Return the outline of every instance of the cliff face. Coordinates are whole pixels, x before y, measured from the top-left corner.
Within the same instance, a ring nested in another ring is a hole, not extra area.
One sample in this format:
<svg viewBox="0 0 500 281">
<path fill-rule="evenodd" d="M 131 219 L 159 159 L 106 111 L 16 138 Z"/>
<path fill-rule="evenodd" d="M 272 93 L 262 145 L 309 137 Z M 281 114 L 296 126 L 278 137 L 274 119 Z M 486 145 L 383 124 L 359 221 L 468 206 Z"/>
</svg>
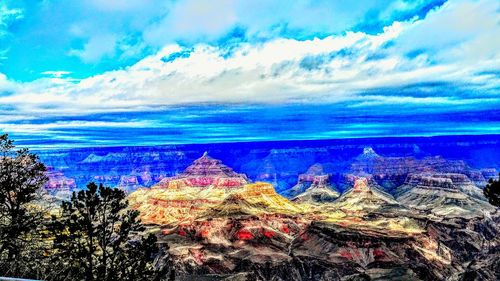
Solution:
<svg viewBox="0 0 500 281">
<path fill-rule="evenodd" d="M 55 170 L 53 167 L 48 167 L 46 174 L 49 180 L 47 184 L 46 185 L 46 189 L 49 191 L 63 191 L 76 189 L 76 185 L 75 180 L 67 177 L 60 171 Z"/>
<path fill-rule="evenodd" d="M 485 201 L 480 189 L 475 186 L 465 175 L 457 174 L 420 174 L 409 176 L 405 184 L 399 188 L 399 192 L 398 201 L 406 205 L 420 210 L 424 210 L 434 215 L 449 217 L 480 216 L 495 210 L 490 204 Z"/>
<path fill-rule="evenodd" d="M 150 187 L 167 177 L 171 177 L 179 174 L 205 151 L 209 151 L 214 156 L 238 171 L 247 175 L 250 180 L 268 182 L 274 185 L 278 193 L 283 194 L 297 183 L 297 176 L 316 163 L 321 163 L 325 174 L 330 174 L 330 183 L 342 192 L 351 186 L 353 182 L 345 182 L 345 175 L 352 174 L 359 176 L 371 175 L 384 190 L 390 193 L 398 186 L 404 183 L 408 173 L 419 173 L 428 171 L 446 173 L 459 173 L 467 175 L 476 185 L 482 186 L 489 177 L 496 177 L 498 168 L 498 147 L 500 143 L 499 137 L 470 137 L 377 139 L 315 141 L 245 143 L 140 147 L 88 148 L 54 151 L 41 151 L 37 152 L 45 164 L 64 174 L 68 178 L 74 180 L 77 187 L 82 189 L 90 180 L 110 186 L 120 186 L 131 191 L 139 186 Z M 483 171 L 470 168 L 469 165 L 476 168 L 489 168 Z M 130 180 L 138 183 L 129 184 Z"/>
<path fill-rule="evenodd" d="M 228 187 L 198 185 L 193 186 L 179 185 L 159 186 L 148 190 L 157 196 L 157 191 L 168 191 L 161 196 L 172 196 L 182 189 L 184 195 L 188 189 L 198 190 L 186 198 L 178 198 L 175 205 L 168 205 L 170 212 L 184 210 L 193 217 L 189 220 L 165 221 L 157 214 L 149 216 L 149 222 L 160 227 L 158 234 L 161 243 L 168 243 L 170 251 L 176 262 L 177 274 L 184 279 L 215 278 L 243 278 L 240 280 L 344 280 L 351 278 L 367 278 L 385 280 L 444 280 L 452 276 L 452 280 L 460 280 L 472 272 L 481 272 L 483 276 L 496 277 L 495 254 L 500 242 L 498 236 L 500 215 L 492 208 L 488 209 L 490 215 L 475 213 L 469 216 L 456 216 L 437 211 L 432 217 L 427 216 L 428 211 L 434 211 L 434 207 L 423 204 L 410 206 L 397 201 L 390 195 L 380 190 L 365 178 L 356 178 L 353 186 L 335 201 L 316 205 L 303 202 L 296 204 L 277 194 L 271 185 L 264 183 L 247 184 L 237 187 Z M 425 177 L 410 176 L 406 183 L 416 185 L 411 189 L 422 188 L 452 192 L 471 198 L 454 184 L 471 185 L 463 176 L 451 174 L 443 180 L 436 175 Z M 231 170 L 225 169 L 220 162 L 209 160 L 211 169 L 188 169 L 175 180 L 196 175 L 202 177 L 220 176 L 239 177 Z M 464 206 L 463 202 L 451 201 L 441 208 L 453 210 Z M 469 262 L 480 255 L 486 266 L 479 269 Z M 150 203 L 137 201 L 139 207 Z M 197 166 L 207 161 L 194 161 Z M 207 198 L 214 199 L 208 203 Z"/>
<path fill-rule="evenodd" d="M 410 189 L 419 185 L 426 186 L 433 186 L 436 188 L 451 189 L 451 190 L 455 189 L 460 191 L 470 196 L 481 200 L 485 200 L 482 189 L 475 185 L 467 176 L 463 174 L 451 173 L 423 173 L 419 174 L 409 174 L 405 182 L 402 186 L 398 188 L 397 194 L 399 195 Z"/>
<path fill-rule="evenodd" d="M 229 202 L 241 202 L 241 211 L 249 212 L 253 215 L 264 213 L 296 213 L 298 209 L 286 199 L 276 193 L 272 185 L 265 183 L 257 183 L 251 184 L 244 174 L 238 174 L 218 160 L 212 158 L 206 154 L 196 160 L 179 175 L 163 179 L 160 183 L 150 188 L 141 188 L 129 195 L 129 201 L 132 207 L 140 211 L 142 220 L 147 223 L 156 224 L 176 224 L 190 222 L 204 216 L 210 210 L 223 212 L 232 208 Z"/>
<path fill-rule="evenodd" d="M 302 193 L 294 197 L 292 201 L 299 203 L 307 203 L 311 204 L 333 202 L 341 195 L 328 184 L 326 179 L 319 179 L 315 180 L 312 185 L 308 188 Z"/>
<path fill-rule="evenodd" d="M 335 206 L 344 211 L 349 212 L 356 212 L 360 211 L 365 212 L 370 212 L 390 208 L 398 209 L 403 207 L 389 194 L 384 192 L 373 186 L 369 185 L 367 178 L 360 178 L 355 181 L 353 188 L 348 190 L 334 202 Z"/>
<path fill-rule="evenodd" d="M 69 200 L 73 191 L 77 188 L 76 184 L 74 180 L 65 176 L 62 172 L 55 170 L 51 167 L 48 167 L 46 174 L 48 181 L 43 192 L 46 199 L 50 199 L 48 201 L 60 202 L 62 200 Z"/>
<path fill-rule="evenodd" d="M 443 152 L 443 146 L 435 143 L 414 145 L 384 144 L 372 148 L 354 142 L 316 147 L 282 147 L 248 144 L 243 148 L 210 146 L 209 151 L 216 151 L 218 160 L 206 154 L 200 157 L 200 148 L 182 147 L 155 150 L 150 148 L 117 148 L 111 151 L 80 151 L 52 160 L 61 168 L 49 171 L 51 180 L 47 190 L 71 190 L 88 180 L 95 180 L 131 191 L 128 199 L 131 207 L 140 211 L 142 221 L 148 225 L 148 232 L 156 233 L 161 243 L 167 243 L 174 259 L 179 280 L 197 280 L 229 278 L 241 280 L 470 280 L 473 275 L 479 280 L 500 280 L 499 263 L 500 213 L 483 199 L 477 184 L 496 173 L 496 168 L 473 169 L 466 163 L 483 163 L 485 167 L 494 167 L 491 163 L 458 160 L 455 154 L 447 154 L 455 160 L 431 155 Z M 280 188 L 283 194 L 293 194 L 291 201 L 279 194 Z M 262 179 L 269 182 L 251 182 Z M 81 170 L 75 169 L 74 161 Z"/>
<path fill-rule="evenodd" d="M 393 194 L 397 193 L 396 188 L 404 184 L 408 176 L 412 174 L 448 174 L 450 178 L 455 177 L 455 183 L 463 186 L 468 185 L 485 186 L 486 180 L 482 171 L 471 167 L 462 160 L 452 160 L 446 159 L 441 156 L 426 157 L 419 159 L 412 157 L 383 157 L 376 153 L 372 148 L 369 147 L 364 150 L 362 154 L 355 158 L 351 164 L 350 171 L 353 175 L 368 177 L 372 178 L 384 191 Z M 483 173 L 488 175 L 492 171 L 487 169 Z M 462 183 L 457 183 L 460 181 L 465 181 Z M 477 193 L 475 197 L 480 196 Z"/>
<path fill-rule="evenodd" d="M 299 175 L 297 184 L 293 187 L 285 192 L 284 195 L 290 198 L 295 202 L 306 203 L 316 203 L 331 202 L 340 196 L 339 192 L 332 186 L 331 182 L 332 178 L 330 174 L 325 173 L 321 164 L 316 163 L 309 168 L 306 173 Z"/>
<path fill-rule="evenodd" d="M 246 176 L 242 174 L 238 174 L 218 160 L 212 158 L 205 152 L 203 156 L 193 162 L 193 164 L 186 168 L 184 172 L 177 176 L 164 179 L 157 185 L 153 188 L 180 188 L 184 187 L 215 188 L 237 188 L 241 187 L 249 182 Z"/>
<path fill-rule="evenodd" d="M 428 217 L 425 212 L 410 209 L 397 202 L 389 195 L 370 185 L 368 179 L 358 178 L 352 188 L 332 203 L 325 203 L 319 208 L 302 203 L 294 206 L 293 202 L 279 203 L 268 197 L 275 197 L 280 202 L 284 199 L 275 193 L 271 186 L 263 184 L 250 185 L 228 196 L 225 200 L 191 223 L 165 229 L 160 236 L 161 241 L 168 243 L 177 262 L 178 274 L 184 279 L 217 278 L 237 278 L 243 280 L 466 280 L 472 274 L 479 274 L 487 280 L 494 280 L 499 277 L 497 264 L 500 241 L 500 214 L 492 210 L 489 216 L 478 216 L 466 218 L 443 216 Z M 473 262 L 481 255 L 481 266 Z M 450 189 L 452 181 L 442 185 Z"/>
<path fill-rule="evenodd" d="M 417 233 L 375 233 L 369 230 L 353 229 L 323 222 L 313 222 L 298 239 L 295 239 L 291 247 L 294 259 L 289 270 L 293 271 L 294 280 L 495 280 L 499 278 L 498 265 L 499 257 L 495 252 L 499 250 L 500 240 L 493 236 L 500 234 L 499 223 L 499 214 L 491 218 L 487 218 L 467 220 L 461 219 L 435 221 L 422 218 L 415 219 L 423 232 Z"/>
</svg>

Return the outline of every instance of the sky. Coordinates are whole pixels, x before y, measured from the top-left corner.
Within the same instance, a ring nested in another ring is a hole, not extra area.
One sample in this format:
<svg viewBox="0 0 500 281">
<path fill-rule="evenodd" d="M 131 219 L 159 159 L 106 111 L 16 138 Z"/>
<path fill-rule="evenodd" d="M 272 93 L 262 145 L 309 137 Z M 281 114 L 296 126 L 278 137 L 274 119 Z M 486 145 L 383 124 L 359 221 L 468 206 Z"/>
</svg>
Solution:
<svg viewBox="0 0 500 281">
<path fill-rule="evenodd" d="M 257 0 L 240 1 L 90 0 L 73 1 L 53 0 L 0 0 L 0 133 L 9 133 L 17 144 L 35 148 L 65 148 L 69 147 L 312 139 L 480 134 L 494 134 L 500 131 L 500 0 L 385 1 Z"/>
</svg>

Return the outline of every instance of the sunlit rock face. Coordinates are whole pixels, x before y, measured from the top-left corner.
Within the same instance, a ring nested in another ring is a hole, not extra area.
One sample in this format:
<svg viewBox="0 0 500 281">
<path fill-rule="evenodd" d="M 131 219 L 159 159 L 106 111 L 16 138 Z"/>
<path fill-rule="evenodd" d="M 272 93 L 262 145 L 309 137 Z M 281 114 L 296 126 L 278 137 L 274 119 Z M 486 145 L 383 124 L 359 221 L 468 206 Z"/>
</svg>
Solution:
<svg viewBox="0 0 500 281">
<path fill-rule="evenodd" d="M 190 223 L 183 223 L 171 228 L 164 228 L 159 238 L 170 245 L 171 253 L 180 265 L 181 271 L 187 274 L 196 274 L 210 272 L 216 274 L 222 274 L 242 270 L 249 266 L 263 266 L 267 263 L 276 263 L 292 260 L 288 255 L 288 246 L 309 221 L 299 215 L 302 210 L 286 199 L 275 192 L 272 185 L 264 183 L 247 184 L 240 189 L 231 191 L 227 197 L 220 203 L 208 209 L 195 220 Z"/>
<path fill-rule="evenodd" d="M 142 188 L 128 196 L 132 206 L 141 211 L 142 220 L 150 225 L 150 231 L 156 231 L 160 243 L 168 243 L 169 251 L 175 260 L 176 272 L 186 280 L 195 280 L 209 276 L 223 276 L 244 277 L 248 280 L 343 280 L 347 278 L 370 278 L 382 280 L 441 280 L 464 271 L 472 259 L 459 250 L 463 248 L 478 254 L 482 249 L 475 246 L 487 244 L 494 248 L 500 244 L 495 237 L 499 232 L 494 220 L 498 217 L 468 219 L 456 218 L 452 221 L 442 222 L 407 208 L 398 202 L 390 195 L 382 191 L 368 178 L 354 178 L 353 186 L 334 202 L 315 204 L 291 202 L 277 193 L 272 185 L 265 183 L 245 183 L 240 186 L 207 185 L 194 181 L 182 181 L 183 177 L 202 177 L 213 176 L 246 179 L 218 161 L 204 154 L 201 161 L 196 160 L 191 168 L 172 179 L 183 184 L 159 185 L 150 189 Z M 486 255 L 484 259 L 493 265 L 492 254 Z M 444 187 L 449 189 L 453 181 L 449 179 L 449 183 Z M 492 269 L 484 269 L 486 274 L 492 274 Z M 472 229 L 462 233 L 461 228 Z M 316 181 L 321 187 L 324 181 Z M 452 176 L 457 182 L 460 177 Z M 453 237 L 458 237 L 456 241 L 451 241 Z"/>
<path fill-rule="evenodd" d="M 485 201 L 481 194 L 481 190 L 474 185 L 465 175 L 457 174 L 420 174 L 409 176 L 405 185 L 401 186 L 398 190 L 398 201 L 405 205 L 421 210 L 426 211 L 434 215 L 446 217 L 471 217 L 482 216 L 495 211 L 495 208 Z"/>
<path fill-rule="evenodd" d="M 500 240 L 496 235 L 500 234 L 499 217 L 496 212 L 492 216 L 471 218 L 455 217 L 431 217 L 423 213 L 409 209 L 397 202 L 389 195 L 370 185 L 369 180 L 365 178 L 358 178 L 351 189 L 346 192 L 334 203 L 332 208 L 324 206 L 324 210 L 341 210 L 345 215 L 312 221 L 298 237 L 294 239 L 290 248 L 294 259 L 290 270 L 294 270 L 293 276 L 301 276 L 295 280 L 447 280 L 451 276 L 455 276 L 453 280 L 460 280 L 469 266 L 474 256 L 484 252 L 482 259 L 485 265 L 482 275 L 492 277 L 497 269 L 493 264 L 499 260 L 495 253 L 499 248 Z M 450 188 L 453 184 L 449 178 L 445 188 Z M 469 270 L 477 272 L 477 267 Z"/>
<path fill-rule="evenodd" d="M 77 181 L 95 180 L 132 190 L 138 187 L 153 185 L 153 188 L 139 188 L 127 197 L 131 207 L 140 211 L 142 221 L 147 224 L 147 231 L 157 234 L 160 243 L 167 243 L 174 260 L 179 280 L 216 280 L 227 277 L 251 280 L 370 280 L 470 280 L 462 277 L 467 273 L 479 273 L 483 280 L 497 280 L 500 245 L 500 216 L 487 205 L 478 208 L 489 212 L 455 213 L 460 209 L 479 209 L 470 207 L 470 202 L 484 202 L 473 197 L 477 190 L 472 188 L 476 180 L 497 174 L 495 169 L 474 170 L 462 161 L 430 156 L 441 153 L 440 148 L 429 152 L 433 145 L 421 145 L 422 154 L 392 152 L 384 146 L 363 149 L 363 145 L 356 144 L 334 149 L 330 147 L 300 148 L 283 147 L 274 149 L 269 146 L 240 150 L 225 147 L 214 154 L 211 147 L 195 150 L 148 148 L 123 148 L 113 151 L 82 153 L 75 159 L 79 164 Z M 292 201 L 280 195 L 275 187 L 300 185 L 298 196 Z M 403 184 L 407 186 L 407 191 L 420 189 L 426 191 L 404 202 L 395 200 L 404 188 L 395 188 Z M 435 202 L 445 197 L 445 207 L 426 206 L 428 199 L 418 203 L 419 198 L 429 198 Z M 207 155 L 200 157 L 206 149 L 226 164 Z M 454 191 L 465 198 L 449 198 Z M 269 183 L 250 181 L 245 174 L 254 180 L 265 180 Z M 338 194 L 335 189 L 345 191 L 340 197 L 334 199 Z M 493 167 L 497 164 L 485 163 L 484 167 Z M 428 181 L 422 181 L 422 175 L 429 177 Z M 445 181 L 435 183 L 436 177 Z"/>
<path fill-rule="evenodd" d="M 186 168 L 184 172 L 177 176 L 163 179 L 159 184 L 152 188 L 180 188 L 184 187 L 217 188 L 238 188 L 250 182 L 244 174 L 239 174 L 235 172 L 230 168 L 223 164 L 220 160 L 214 159 L 206 153 L 203 156 L 193 162 L 193 164 Z"/>
<path fill-rule="evenodd" d="M 242 212 L 246 211 L 253 215 L 264 213 L 273 213 L 283 214 L 296 213 L 300 210 L 293 205 L 290 201 L 276 193 L 272 185 L 265 183 L 250 183 L 245 175 L 236 173 L 230 168 L 226 166 L 219 160 L 212 158 L 205 153 L 202 157 L 196 160 L 180 175 L 164 179 L 157 185 L 150 188 L 141 188 L 129 195 L 129 201 L 132 207 L 140 211 L 142 220 L 147 223 L 160 225 L 169 224 L 191 223 L 196 219 L 205 216 L 208 210 L 220 210 L 223 214 L 223 210 L 232 206 L 227 202 L 235 202 L 235 198 L 240 198 Z"/>
<path fill-rule="evenodd" d="M 296 266 L 303 276 L 312 275 L 312 280 L 442 280 L 452 271 L 448 268 L 452 258 L 450 249 L 435 239 L 430 238 L 423 232 L 419 233 L 389 232 L 385 233 L 373 231 L 368 228 L 362 229 L 322 222 L 313 222 L 299 238 L 295 239 L 291 247 L 293 256 L 300 262 L 300 266 Z"/>
<path fill-rule="evenodd" d="M 369 182 L 367 178 L 359 178 L 355 180 L 354 186 L 339 197 L 334 203 L 336 207 L 346 212 L 369 212 L 378 210 L 397 209 L 401 209 L 404 207 L 389 194 L 373 186 L 369 185 Z"/>
<path fill-rule="evenodd" d="M 271 184 L 261 182 L 249 183 L 245 176 L 237 173 L 217 160 L 205 154 L 179 175 L 168 179 L 150 189 L 140 189 L 128 196 L 132 207 L 140 211 L 142 221 L 161 228 L 159 235 L 160 242 L 167 243 L 179 269 L 178 274 L 193 274 L 208 273 L 221 274 L 241 270 L 246 266 L 253 266 L 292 260 L 287 253 L 289 244 L 310 221 L 302 216 L 303 209 L 277 193 Z"/>
</svg>

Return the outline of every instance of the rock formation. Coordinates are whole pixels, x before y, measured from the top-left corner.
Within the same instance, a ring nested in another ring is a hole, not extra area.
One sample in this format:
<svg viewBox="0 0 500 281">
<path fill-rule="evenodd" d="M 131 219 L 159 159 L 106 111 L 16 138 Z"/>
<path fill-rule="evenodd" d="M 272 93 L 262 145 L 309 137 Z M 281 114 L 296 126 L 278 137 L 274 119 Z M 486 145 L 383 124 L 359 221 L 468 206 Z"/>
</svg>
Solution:
<svg viewBox="0 0 500 281">
<path fill-rule="evenodd" d="M 311 186 L 302 193 L 294 197 L 292 201 L 299 203 L 307 203 L 311 204 L 332 202 L 338 198 L 341 195 L 329 185 L 329 181 L 327 176 L 316 176 Z"/>
<path fill-rule="evenodd" d="M 403 204 L 421 210 L 429 212 L 434 215 L 449 217 L 467 217 L 484 216 L 485 213 L 489 213 L 495 210 L 491 205 L 484 200 L 480 191 L 466 176 L 458 174 L 420 174 L 418 175 L 410 175 L 405 184 L 398 189 L 399 196 L 396 198 Z"/>
<path fill-rule="evenodd" d="M 404 184 L 397 189 L 396 195 L 399 196 L 412 188 L 417 186 L 423 182 L 428 182 L 434 179 L 441 179 L 443 182 L 443 188 L 453 189 L 457 189 L 466 194 L 473 197 L 481 200 L 485 200 L 483 193 L 481 188 L 477 187 L 467 176 L 463 174 L 451 173 L 423 173 L 419 174 L 409 174 Z"/>
<path fill-rule="evenodd" d="M 203 156 L 193 162 L 193 164 L 186 168 L 182 174 L 170 178 L 166 178 L 153 188 L 176 188 L 189 187 L 212 188 L 238 188 L 250 182 L 245 175 L 236 173 L 230 168 L 223 164 L 220 160 L 214 159 L 205 152 Z"/>
<path fill-rule="evenodd" d="M 66 177 L 61 171 L 58 171 L 51 167 L 47 168 L 46 175 L 48 178 L 48 182 L 46 183 L 45 190 L 47 194 L 53 197 L 52 199 L 58 202 L 62 200 L 67 200 L 71 197 L 72 192 L 78 190 L 74 179 Z"/>
<path fill-rule="evenodd" d="M 360 178 L 355 181 L 353 188 L 347 191 L 339 198 L 334 203 L 335 206 L 345 212 L 354 212 L 361 211 L 366 212 L 379 211 L 392 208 L 401 209 L 403 208 L 391 195 L 382 191 L 375 187 L 371 186 L 366 178 Z"/>
<path fill-rule="evenodd" d="M 352 140 L 339 144 L 323 144 L 309 147 L 298 142 L 286 148 L 282 143 L 246 144 L 234 149 L 236 144 L 158 148 L 116 148 L 58 152 L 53 160 L 65 174 L 53 173 L 53 179 L 75 179 L 76 184 L 94 180 L 134 191 L 128 198 L 131 207 L 140 211 L 141 220 L 147 224 L 147 233 L 156 233 L 159 243 L 167 243 L 174 262 L 178 280 L 338 280 L 499 280 L 500 213 L 482 199 L 478 184 L 496 174 L 497 164 L 487 159 L 470 162 L 471 157 L 459 161 L 453 151 L 465 144 L 440 144 L 431 139 L 419 143 L 370 145 Z M 280 186 L 296 186 L 286 194 L 295 194 L 293 202 L 280 195 L 270 183 Z M 475 158 L 484 151 L 494 151 L 498 143 L 484 145 L 477 142 L 477 149 L 469 148 Z M 203 150 L 217 150 L 217 156 L 238 172 L 206 154 L 194 161 Z M 489 169 L 474 169 L 466 163 L 475 163 L 477 167 L 496 167 Z M 446 157 L 430 156 L 449 151 Z M 268 181 L 251 183 L 250 178 Z M 345 192 L 339 197 L 334 187 Z M 298 173 L 307 170 L 297 178 Z M 411 154 L 417 149 L 418 155 Z"/>
<path fill-rule="evenodd" d="M 46 184 L 46 189 L 50 191 L 69 190 L 73 190 L 77 187 L 74 179 L 66 177 L 61 171 L 57 171 L 52 167 L 48 167 L 46 173 L 47 178 L 48 176 L 48 181 Z"/>
<path fill-rule="evenodd" d="M 297 208 L 286 199 L 276 193 L 272 185 L 265 183 L 258 183 L 250 184 L 246 176 L 235 172 L 220 161 L 212 158 L 206 152 L 202 157 L 196 160 L 179 175 L 164 179 L 157 185 L 150 188 L 141 188 L 129 195 L 129 200 L 132 206 L 141 212 L 141 217 L 144 222 L 155 224 L 176 224 L 193 221 L 202 216 L 209 210 L 224 212 L 232 208 L 225 203 L 234 203 L 239 202 L 241 206 L 232 206 L 236 208 L 241 208 L 242 212 L 247 211 L 255 215 L 262 213 L 282 213 L 297 212 Z"/>
<path fill-rule="evenodd" d="M 331 185 L 331 175 L 324 172 L 323 168 L 321 164 L 316 163 L 309 168 L 306 173 L 299 175 L 297 184 L 293 187 L 285 192 L 285 195 L 296 202 L 306 202 L 311 203 L 330 202 L 336 199 L 339 195 L 338 191 Z"/>
</svg>

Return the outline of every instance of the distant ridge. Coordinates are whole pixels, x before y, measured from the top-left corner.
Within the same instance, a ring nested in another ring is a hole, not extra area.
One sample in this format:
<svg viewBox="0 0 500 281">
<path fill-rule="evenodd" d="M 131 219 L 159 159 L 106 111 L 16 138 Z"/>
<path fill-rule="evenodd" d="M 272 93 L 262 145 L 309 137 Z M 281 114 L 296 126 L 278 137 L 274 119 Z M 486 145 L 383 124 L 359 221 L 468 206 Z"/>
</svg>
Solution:
<svg viewBox="0 0 500 281">
<path fill-rule="evenodd" d="M 318 139 L 314 140 L 308 139 L 301 140 L 297 139 L 262 141 L 258 140 L 254 141 L 214 142 L 192 143 L 175 143 L 163 144 L 141 145 L 120 145 L 106 146 L 101 144 L 98 146 L 83 146 L 71 148 L 67 147 L 32 147 L 28 144 L 23 144 L 18 141 L 18 146 L 28 146 L 33 151 L 65 151 L 72 150 L 77 151 L 81 150 L 92 151 L 132 149 L 155 147 L 177 149 L 181 149 L 187 147 L 201 147 L 203 148 L 230 145 L 251 147 L 272 146 L 277 143 L 281 145 L 288 144 L 292 145 L 301 144 L 312 146 L 336 145 L 340 144 L 355 145 L 360 145 L 364 146 L 381 143 L 391 144 L 402 143 L 412 143 L 417 140 L 427 142 L 435 141 L 440 142 L 467 141 L 472 141 L 476 140 L 481 142 L 488 141 L 500 142 L 500 134 L 487 134 L 485 135 L 446 135 L 424 136 L 401 136 L 379 137 L 340 138 L 326 139 Z"/>
</svg>

